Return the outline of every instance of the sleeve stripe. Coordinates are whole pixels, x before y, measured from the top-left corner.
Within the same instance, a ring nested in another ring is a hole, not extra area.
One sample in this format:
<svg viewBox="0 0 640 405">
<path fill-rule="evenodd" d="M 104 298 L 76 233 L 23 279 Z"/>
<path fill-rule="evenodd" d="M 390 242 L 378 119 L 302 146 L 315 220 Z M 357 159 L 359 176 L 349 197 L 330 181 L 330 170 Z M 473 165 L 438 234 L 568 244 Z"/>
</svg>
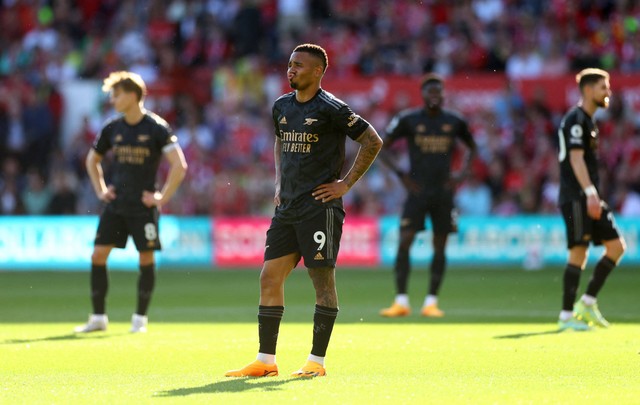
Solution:
<svg viewBox="0 0 640 405">
<path fill-rule="evenodd" d="M 341 103 L 338 102 L 334 99 L 328 96 L 325 92 L 321 92 L 319 96 L 322 100 L 336 109 L 340 109 L 342 107 Z"/>
<path fill-rule="evenodd" d="M 173 142 L 172 143 L 165 145 L 162 149 L 162 151 L 163 153 L 167 153 L 172 150 L 176 148 L 177 148 L 178 144 Z"/>
</svg>

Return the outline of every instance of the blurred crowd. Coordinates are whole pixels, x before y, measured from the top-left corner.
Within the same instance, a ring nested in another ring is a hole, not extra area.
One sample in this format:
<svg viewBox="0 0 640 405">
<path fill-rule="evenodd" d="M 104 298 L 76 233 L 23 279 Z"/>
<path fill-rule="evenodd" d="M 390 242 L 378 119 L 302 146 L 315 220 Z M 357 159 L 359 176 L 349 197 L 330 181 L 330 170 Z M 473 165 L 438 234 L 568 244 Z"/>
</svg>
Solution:
<svg viewBox="0 0 640 405">
<path fill-rule="evenodd" d="M 83 115 L 80 129 L 70 134 L 62 133 L 61 118 L 83 100 L 64 101 L 61 89 L 72 81 L 100 81 L 113 70 L 129 70 L 140 74 L 151 90 L 145 106 L 168 120 L 179 138 L 190 166 L 187 178 L 165 212 L 183 215 L 271 215 L 273 208 L 273 124 L 269 114 L 273 100 L 282 93 L 286 64 L 293 46 L 305 42 L 319 43 L 328 50 L 330 65 L 325 81 L 384 75 L 417 77 L 430 70 L 445 76 L 485 73 L 504 75 L 506 81 L 568 75 L 586 67 L 601 67 L 615 73 L 640 73 L 640 0 L 627 0 L 177 0 L 0 0 L 0 214 L 95 214 L 100 208 L 84 169 L 84 158 L 106 118 L 113 114 L 105 95 L 92 114 Z M 457 202 L 462 215 L 512 215 L 522 213 L 555 213 L 558 190 L 557 125 L 564 111 L 551 110 L 543 95 L 525 101 L 515 87 L 507 86 L 495 104 L 478 111 L 464 112 L 480 149 L 468 179 L 458 187 Z M 640 215 L 640 122 L 620 93 L 615 93 L 610 110 L 598 112 L 603 168 L 603 194 L 622 215 Z M 404 191 L 394 175 L 377 163 L 344 199 L 351 215 L 399 214 Z M 356 111 L 369 120 L 381 134 L 396 110 L 360 102 Z M 355 143 L 348 142 L 348 163 L 357 151 Z M 162 167 L 160 182 L 167 171 Z"/>
</svg>

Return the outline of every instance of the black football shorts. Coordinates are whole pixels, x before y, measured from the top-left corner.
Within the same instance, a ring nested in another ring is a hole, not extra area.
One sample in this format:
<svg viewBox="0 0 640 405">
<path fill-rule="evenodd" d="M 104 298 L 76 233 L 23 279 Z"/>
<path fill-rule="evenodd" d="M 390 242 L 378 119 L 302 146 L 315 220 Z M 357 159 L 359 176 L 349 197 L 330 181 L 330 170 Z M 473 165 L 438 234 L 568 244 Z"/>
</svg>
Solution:
<svg viewBox="0 0 640 405">
<path fill-rule="evenodd" d="M 603 241 L 613 240 L 619 238 L 619 233 L 614 218 L 613 214 L 606 203 L 602 202 L 602 214 L 599 220 L 595 220 L 587 215 L 586 199 L 581 199 L 568 202 L 562 205 L 561 209 L 566 228 L 567 241 L 567 245 L 569 249 L 577 245 L 588 245 L 591 241 L 595 245 L 601 245 Z"/>
<path fill-rule="evenodd" d="M 158 227 L 159 219 L 159 214 L 157 209 L 149 209 L 148 212 L 142 215 L 130 216 L 118 214 L 109 209 L 105 209 L 101 216 L 95 240 L 95 245 L 114 245 L 118 248 L 125 248 L 128 240 L 128 236 L 131 235 L 138 251 L 161 250 Z"/>
<path fill-rule="evenodd" d="M 318 214 L 306 220 L 293 224 L 283 223 L 274 217 L 268 230 L 267 234 L 264 257 L 265 261 L 274 259 L 294 253 L 299 253 L 304 260 L 304 264 L 307 268 L 328 267 L 335 267 L 337 255 L 339 249 L 345 215 L 344 211 L 336 207 L 323 209 Z"/>
<path fill-rule="evenodd" d="M 457 213 L 454 206 L 452 193 L 448 192 L 443 192 L 438 194 L 426 196 L 423 195 L 409 194 L 404 205 L 401 221 L 401 229 L 410 229 L 418 232 L 425 229 L 425 223 L 426 215 L 430 216 L 431 221 L 434 234 L 447 234 L 457 231 Z"/>
</svg>

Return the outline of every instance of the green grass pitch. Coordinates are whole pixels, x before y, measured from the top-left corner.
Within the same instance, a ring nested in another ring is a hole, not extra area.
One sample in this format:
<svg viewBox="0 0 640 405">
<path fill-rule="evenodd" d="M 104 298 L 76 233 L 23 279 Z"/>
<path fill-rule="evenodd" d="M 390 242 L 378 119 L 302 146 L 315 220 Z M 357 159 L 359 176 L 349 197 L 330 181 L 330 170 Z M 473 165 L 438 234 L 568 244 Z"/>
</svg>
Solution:
<svg viewBox="0 0 640 405">
<path fill-rule="evenodd" d="M 302 366 L 311 347 L 313 290 L 305 271 L 297 269 L 286 283 L 286 311 L 281 327 L 278 349 L 279 377 L 258 379 L 230 379 L 222 376 L 226 370 L 240 367 L 256 358 L 257 338 L 258 271 L 159 271 L 148 334 L 128 334 L 129 320 L 134 308 L 136 273 L 110 272 L 111 281 L 107 307 L 111 323 L 108 332 L 78 336 L 71 333 L 72 327 L 85 321 L 89 311 L 88 273 L 58 272 L 0 272 L 0 404 L 162 404 L 185 403 L 228 404 L 282 403 L 355 404 L 439 404 L 640 403 L 640 312 L 637 298 L 640 276 L 634 268 L 622 266 L 613 273 L 599 298 L 601 309 L 614 326 L 604 331 L 557 333 L 555 321 L 559 310 L 562 268 L 528 272 L 517 269 L 450 269 L 441 294 L 441 306 L 447 313 L 443 320 L 422 319 L 418 314 L 426 287 L 428 272 L 414 270 L 409 288 L 415 313 L 405 319 L 385 320 L 377 315 L 379 309 L 391 303 L 393 292 L 391 271 L 338 270 L 338 284 L 341 309 L 327 356 L 327 377 L 308 380 L 291 379 L 288 374 Z M 582 280 L 580 293 L 592 273 L 588 270 Z"/>
</svg>

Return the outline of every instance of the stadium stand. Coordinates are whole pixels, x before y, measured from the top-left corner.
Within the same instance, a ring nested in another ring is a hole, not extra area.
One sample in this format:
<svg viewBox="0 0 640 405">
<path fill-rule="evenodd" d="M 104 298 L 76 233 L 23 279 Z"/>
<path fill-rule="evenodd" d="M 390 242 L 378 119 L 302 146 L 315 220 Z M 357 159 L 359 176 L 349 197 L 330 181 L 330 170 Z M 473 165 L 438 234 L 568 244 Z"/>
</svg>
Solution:
<svg viewBox="0 0 640 405">
<path fill-rule="evenodd" d="M 548 92 L 527 90 L 538 84 L 570 80 L 572 73 L 590 65 L 611 71 L 614 97 L 610 109 L 598 115 L 602 134 L 601 157 L 610 175 L 603 183 L 606 198 L 624 215 L 640 215 L 640 116 L 637 112 L 640 96 L 640 10 L 638 1 L 492 0 L 428 0 L 422 1 L 308 0 L 2 0 L 0 4 L 0 161 L 0 214 L 95 213 L 99 207 L 86 176 L 83 160 L 110 108 L 105 98 L 90 114 L 77 118 L 81 123 L 73 133 L 66 133 L 61 121 L 85 100 L 65 99 L 64 89 L 69 83 L 99 81 L 112 70 L 128 69 L 141 74 L 150 87 L 149 107 L 170 121 L 187 155 L 190 170 L 179 194 L 164 211 L 181 215 L 269 215 L 272 210 L 273 183 L 272 126 L 268 107 L 283 90 L 284 64 L 292 47 L 301 42 L 321 43 L 329 52 L 330 66 L 324 85 L 330 90 L 362 83 L 391 85 L 377 97 L 360 98 L 356 92 L 340 94 L 382 133 L 391 115 L 412 103 L 412 97 L 394 90 L 409 78 L 417 85 L 420 74 L 434 70 L 450 80 L 485 83 L 485 77 L 502 85 L 476 107 L 461 96 L 448 100 L 468 118 L 480 148 L 472 179 L 461 187 L 462 198 L 478 187 L 490 190 L 488 208 L 491 214 L 555 213 L 558 178 L 555 147 L 557 123 L 567 104 Z M 403 191 L 393 175 L 376 165 L 345 201 L 353 215 L 396 214 Z M 618 77 L 626 77 L 622 88 Z"/>
</svg>

